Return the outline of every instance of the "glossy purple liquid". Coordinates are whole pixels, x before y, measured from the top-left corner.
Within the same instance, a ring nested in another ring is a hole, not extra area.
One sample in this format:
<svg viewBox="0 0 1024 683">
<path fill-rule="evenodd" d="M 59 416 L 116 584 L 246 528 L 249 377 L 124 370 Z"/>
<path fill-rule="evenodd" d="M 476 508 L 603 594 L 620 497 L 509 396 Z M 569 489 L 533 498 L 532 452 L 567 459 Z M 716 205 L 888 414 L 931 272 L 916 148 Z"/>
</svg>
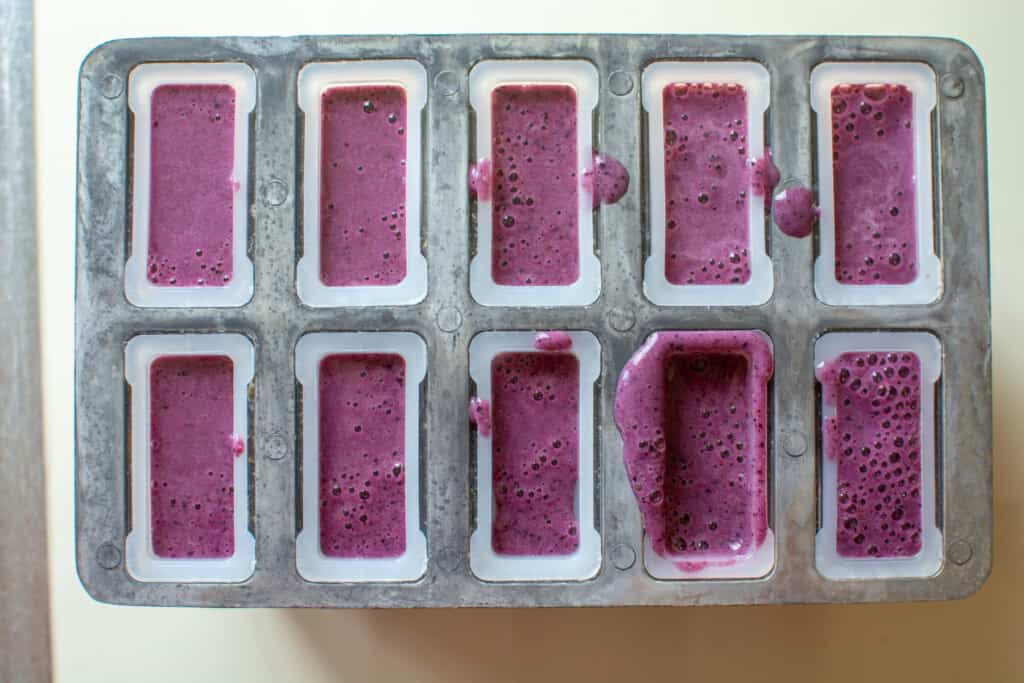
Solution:
<svg viewBox="0 0 1024 683">
<path fill-rule="evenodd" d="M 905 284 L 913 281 L 917 275 L 916 254 L 913 95 L 904 85 L 838 85 L 832 90 L 833 162 L 835 215 L 835 276 L 843 284 Z"/>
<path fill-rule="evenodd" d="M 402 356 L 394 354 L 352 354 L 332 354 L 323 358 L 319 368 L 320 448 L 319 458 L 320 548 L 324 556 L 348 558 L 382 558 L 402 556 L 406 547 L 405 509 L 405 365 Z"/>
<path fill-rule="evenodd" d="M 739 85 L 674 83 L 666 86 L 663 92 L 666 212 L 666 279 L 673 284 L 742 284 L 750 279 L 748 195 L 750 186 L 747 141 L 747 98 L 744 89 Z"/>
<path fill-rule="evenodd" d="M 233 211 L 235 184 L 232 175 L 234 164 L 234 128 L 236 109 L 234 89 L 227 85 L 206 84 L 160 85 L 151 95 L 150 205 L 147 274 L 150 283 L 161 286 L 222 286 L 231 280 L 233 272 Z"/>
<path fill-rule="evenodd" d="M 837 461 L 837 552 L 842 557 L 907 557 L 915 555 L 921 550 L 922 509 L 920 495 L 921 476 L 920 437 L 921 418 L 920 411 L 921 364 L 915 353 L 847 352 L 818 370 L 818 375 L 826 392 L 826 401 L 836 406 L 835 416 L 827 420 L 825 437 L 826 455 Z"/>
<path fill-rule="evenodd" d="M 491 98 L 492 126 L 492 276 L 498 285 L 570 285 L 579 279 L 579 195 L 576 92 L 570 85 L 501 85 L 493 90 Z"/>
<path fill-rule="evenodd" d="M 492 545 L 495 553 L 509 555 L 563 555 L 573 553 L 579 546 L 578 522 L 575 512 L 575 495 L 578 481 L 579 439 L 579 364 L 574 354 L 558 352 L 511 352 L 498 355 L 491 363 L 493 441 L 492 439 L 494 515 L 492 530 Z"/>
<path fill-rule="evenodd" d="M 406 168 L 407 146 L 406 129 L 407 105 L 405 89 L 398 85 L 348 85 L 329 88 L 321 95 L 320 271 L 322 283 L 329 286 L 382 286 L 399 284 L 406 276 Z"/>
<path fill-rule="evenodd" d="M 772 348 L 767 336 L 755 331 L 715 332 L 658 332 L 632 357 L 620 376 L 616 394 L 615 419 L 624 441 L 624 463 L 642 515 L 644 528 L 656 553 L 675 560 L 682 569 L 701 569 L 706 563 L 727 564 L 746 558 L 764 543 L 767 531 L 767 383 L 772 373 Z"/>
<path fill-rule="evenodd" d="M 156 556 L 164 558 L 224 558 L 234 554 L 234 513 L 233 362 L 227 356 L 162 356 L 153 361 L 150 370 L 150 466 L 152 547 Z"/>
</svg>

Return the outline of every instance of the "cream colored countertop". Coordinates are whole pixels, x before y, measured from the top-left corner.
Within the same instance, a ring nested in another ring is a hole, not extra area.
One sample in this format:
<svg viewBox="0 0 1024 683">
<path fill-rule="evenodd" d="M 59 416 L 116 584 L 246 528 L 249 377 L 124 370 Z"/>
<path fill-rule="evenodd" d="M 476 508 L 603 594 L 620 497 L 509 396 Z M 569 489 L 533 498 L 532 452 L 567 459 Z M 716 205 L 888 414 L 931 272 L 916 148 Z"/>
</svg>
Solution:
<svg viewBox="0 0 1024 683">
<path fill-rule="evenodd" d="M 1017 581 L 1024 561 L 1024 351 L 1024 317 L 1018 297 L 1024 290 L 1024 223 L 1019 206 L 1024 130 L 1024 82 L 1021 78 L 1024 6 L 1021 0 L 922 0 L 666 2 L 518 0 L 514 3 L 314 0 L 274 3 L 186 0 L 167 3 L 36 0 L 40 242 L 53 648 L 57 681 L 482 681 L 785 680 L 872 681 L 876 680 L 993 681 L 1024 680 L 1024 595 Z M 956 603 L 893 605 L 571 610 L 298 611 L 123 608 L 100 605 L 87 596 L 75 576 L 73 548 L 73 270 L 77 65 L 92 46 L 111 38 L 146 35 L 497 32 L 819 33 L 948 35 L 964 39 L 978 51 L 987 71 L 991 211 L 995 408 L 995 569 L 978 595 Z"/>
</svg>

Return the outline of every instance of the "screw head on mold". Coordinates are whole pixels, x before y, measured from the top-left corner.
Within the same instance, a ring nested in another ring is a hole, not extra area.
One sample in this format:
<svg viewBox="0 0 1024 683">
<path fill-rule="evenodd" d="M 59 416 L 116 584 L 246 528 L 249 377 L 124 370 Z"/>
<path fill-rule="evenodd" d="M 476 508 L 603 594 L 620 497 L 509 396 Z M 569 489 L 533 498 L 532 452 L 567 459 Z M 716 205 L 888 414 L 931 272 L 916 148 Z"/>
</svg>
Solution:
<svg viewBox="0 0 1024 683">
<path fill-rule="evenodd" d="M 633 78 L 626 72 L 621 70 L 617 70 L 610 73 L 608 81 L 610 91 L 614 94 L 620 96 L 624 96 L 628 94 L 632 91 L 634 84 Z"/>
<path fill-rule="evenodd" d="M 116 99 L 122 94 L 124 87 L 123 79 L 116 74 L 107 74 L 100 82 L 100 89 L 103 96 L 108 99 Z"/>
<path fill-rule="evenodd" d="M 96 554 L 96 560 L 99 566 L 105 569 L 110 570 L 114 569 L 119 566 L 121 559 L 121 551 L 112 543 L 109 542 L 101 544 L 97 549 Z"/>
<path fill-rule="evenodd" d="M 453 573 L 461 566 L 461 555 L 453 548 L 445 548 L 438 553 L 436 561 L 439 568 L 448 573 Z"/>
<path fill-rule="evenodd" d="M 458 309 L 452 306 L 446 306 L 439 310 L 436 317 L 436 322 L 439 329 L 445 332 L 452 333 L 456 331 L 461 327 L 462 321 L 462 314 Z"/>
<path fill-rule="evenodd" d="M 974 551 L 973 546 L 967 541 L 963 539 L 957 539 L 951 543 L 947 551 L 947 555 L 951 562 L 959 566 L 965 565 L 972 559 Z"/>
<path fill-rule="evenodd" d="M 287 200 L 289 192 L 287 184 L 283 181 L 274 177 L 263 186 L 261 195 L 265 204 L 269 206 L 279 206 Z"/>
<path fill-rule="evenodd" d="M 799 457 L 805 454 L 807 449 L 807 444 L 806 439 L 801 433 L 795 432 L 790 432 L 784 437 L 783 447 L 788 456 L 795 457 Z"/>
<path fill-rule="evenodd" d="M 632 312 L 625 308 L 615 307 L 608 312 L 607 317 L 609 325 L 615 330 L 621 332 L 626 332 L 633 328 L 636 322 L 635 316 Z"/>
<path fill-rule="evenodd" d="M 445 96 L 453 97 L 459 93 L 460 89 L 460 81 L 457 75 L 452 71 L 445 70 L 438 73 L 434 79 L 434 84 L 436 91 Z"/>
<path fill-rule="evenodd" d="M 941 78 L 940 85 L 940 90 L 943 95 L 950 99 L 957 99 L 963 95 L 965 91 L 965 83 L 961 78 L 951 73 L 947 73 Z"/>
<path fill-rule="evenodd" d="M 283 435 L 279 433 L 275 433 L 268 438 L 266 444 L 266 451 L 267 457 L 271 460 L 280 460 L 284 458 L 287 453 L 287 442 Z"/>
<path fill-rule="evenodd" d="M 624 571 L 630 569 L 635 564 L 637 557 L 636 552 L 633 547 L 627 544 L 618 544 L 611 549 L 610 558 L 614 566 L 618 569 Z"/>
</svg>

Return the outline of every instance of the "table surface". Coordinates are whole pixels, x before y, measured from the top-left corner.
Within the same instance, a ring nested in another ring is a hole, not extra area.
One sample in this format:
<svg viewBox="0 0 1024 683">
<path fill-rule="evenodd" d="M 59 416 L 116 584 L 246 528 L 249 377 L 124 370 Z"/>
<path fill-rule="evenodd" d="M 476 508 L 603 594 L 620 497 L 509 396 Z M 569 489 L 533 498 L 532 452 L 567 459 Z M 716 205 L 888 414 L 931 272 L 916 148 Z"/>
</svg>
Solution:
<svg viewBox="0 0 1024 683">
<path fill-rule="evenodd" d="M 339 681 L 408 681 L 588 679 L 619 680 L 665 675 L 728 679 L 856 681 L 902 677 L 909 680 L 1018 680 L 1018 655 L 1024 647 L 1024 593 L 1016 585 L 1013 567 L 1024 561 L 1024 463 L 1015 456 L 1024 448 L 1024 384 L 1024 365 L 1010 344 L 1024 329 L 1023 308 L 1012 303 L 1012 292 L 1024 289 L 1024 268 L 1014 267 L 1015 249 L 1024 248 L 1024 221 L 1010 212 L 1015 163 L 1024 156 L 1020 133 L 1011 129 L 1016 111 L 1024 107 L 1016 50 L 1024 9 L 1019 0 L 861 0 L 857 3 L 735 0 L 731 3 L 639 2 L 518 0 L 514 10 L 467 0 L 427 3 L 408 0 L 363 3 L 314 0 L 253 9 L 253 3 L 176 0 L 172 12 L 122 0 L 97 0 L 87 3 L 36 0 L 37 133 L 45 428 L 54 671 L 58 681 Z M 77 67 L 90 48 L 110 38 L 159 35 L 274 35 L 334 33 L 431 33 L 502 31 L 948 35 L 964 39 L 979 53 L 987 73 L 992 257 L 995 430 L 995 566 L 991 578 L 976 596 L 954 603 L 890 605 L 568 610 L 412 610 L 400 611 L 202 610 L 110 607 L 93 602 L 77 582 L 73 551 L 73 312 L 75 133 Z"/>
</svg>

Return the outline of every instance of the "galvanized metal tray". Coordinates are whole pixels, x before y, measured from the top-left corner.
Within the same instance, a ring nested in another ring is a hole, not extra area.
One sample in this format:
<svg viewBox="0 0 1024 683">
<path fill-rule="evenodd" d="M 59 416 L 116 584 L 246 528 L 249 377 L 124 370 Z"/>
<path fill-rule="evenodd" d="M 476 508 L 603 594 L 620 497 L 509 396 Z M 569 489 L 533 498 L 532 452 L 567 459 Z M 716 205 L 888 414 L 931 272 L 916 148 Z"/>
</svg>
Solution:
<svg viewBox="0 0 1024 683">
<path fill-rule="evenodd" d="M 972 49 L 955 40 L 927 38 L 669 36 L 663 35 L 469 35 L 259 38 L 179 38 L 124 40 L 101 45 L 84 60 L 80 77 L 76 302 L 76 517 L 78 573 L 88 593 L 102 602 L 143 605 L 363 607 L 407 606 L 582 606 L 894 601 L 958 598 L 976 591 L 990 573 L 992 550 L 990 305 L 984 79 L 982 67 Z M 942 262 L 942 296 L 932 304 L 908 306 L 828 306 L 815 298 L 812 273 L 817 241 L 788 239 L 769 224 L 767 244 L 774 271 L 774 295 L 763 306 L 674 308 L 652 305 L 644 296 L 642 266 L 647 249 L 645 124 L 639 98 L 641 71 L 654 60 L 756 60 L 769 70 L 772 82 L 767 134 L 784 178 L 813 183 L 815 145 L 807 79 L 822 61 L 916 61 L 931 65 L 940 97 L 933 115 L 935 221 Z M 769 514 L 777 545 L 774 571 L 755 580 L 661 581 L 647 575 L 639 558 L 643 536 L 638 510 L 623 467 L 621 441 L 611 418 L 616 376 L 632 353 L 651 332 L 669 329 L 761 329 L 774 341 L 776 367 L 770 395 Z M 596 214 L 603 293 L 592 305 L 557 308 L 482 307 L 470 296 L 468 266 L 474 248 L 467 174 L 472 124 L 467 96 L 467 72 L 477 61 L 491 58 L 577 58 L 593 62 L 601 76 L 595 127 L 597 147 L 622 161 L 635 183 L 623 199 Z M 597 405 L 597 519 L 603 562 L 595 579 L 577 582 L 487 583 L 474 577 L 467 563 L 475 497 L 471 435 L 465 412 L 470 393 L 467 346 L 478 331 L 582 328 L 596 334 L 603 346 Z M 412 583 L 308 583 L 296 572 L 295 549 L 299 526 L 295 346 L 307 331 L 415 331 L 429 347 L 420 475 L 429 564 L 424 578 Z M 138 583 L 125 570 L 124 541 L 129 529 L 129 405 L 124 373 L 124 344 L 140 332 L 237 332 L 250 338 L 256 350 L 256 377 L 250 389 L 250 457 L 254 486 L 250 525 L 256 539 L 256 572 L 243 584 Z M 301 228 L 299 160 L 301 115 L 296 105 L 296 77 L 301 66 L 317 60 L 412 58 L 427 68 L 429 88 L 424 122 L 423 249 L 428 262 L 428 296 L 417 305 L 374 308 L 314 309 L 301 305 L 295 287 Z M 814 535 L 819 524 L 820 411 L 813 369 L 813 342 L 827 330 L 931 330 L 941 341 L 943 357 L 939 399 L 939 523 L 944 540 L 942 569 L 929 578 L 851 581 L 826 581 L 815 569 Z M 239 308 L 173 309 L 135 308 L 125 299 L 124 280 L 130 212 L 131 124 L 125 92 L 130 70 L 140 63 L 157 61 L 243 61 L 256 72 L 258 95 L 251 133 L 249 255 L 255 266 L 255 295 Z"/>
</svg>

